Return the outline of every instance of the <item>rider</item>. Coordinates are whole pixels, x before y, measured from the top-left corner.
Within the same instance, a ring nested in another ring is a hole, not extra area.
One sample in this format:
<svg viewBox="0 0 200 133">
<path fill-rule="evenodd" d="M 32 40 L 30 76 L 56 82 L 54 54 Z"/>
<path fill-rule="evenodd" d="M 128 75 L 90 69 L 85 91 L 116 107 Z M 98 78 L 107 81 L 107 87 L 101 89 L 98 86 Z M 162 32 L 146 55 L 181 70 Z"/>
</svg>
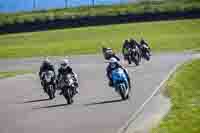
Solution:
<svg viewBox="0 0 200 133">
<path fill-rule="evenodd" d="M 137 43 L 137 41 L 132 38 L 130 40 L 130 44 L 132 47 L 133 48 L 137 47 L 135 48 L 138 49 L 136 48 L 140 49 L 141 47 L 139 43 Z"/>
<path fill-rule="evenodd" d="M 54 75 L 53 79 L 54 77 L 54 81 L 56 77 L 55 72 L 54 66 L 52 65 L 50 60 L 47 58 L 44 60 L 43 59 L 42 65 L 40 67 L 39 75 L 41 82 L 41 84 L 43 88 L 44 92 L 46 92 L 46 89 L 42 81 L 43 80 L 42 73 L 48 71 L 53 71 Z M 56 85 L 57 84 L 54 84 L 54 89 Z"/>
<path fill-rule="evenodd" d="M 122 51 L 123 55 L 124 55 L 128 54 L 127 50 L 130 48 L 132 48 L 132 46 L 129 42 L 128 40 L 125 40 L 123 44 Z"/>
<path fill-rule="evenodd" d="M 150 48 L 147 42 L 144 42 L 146 41 L 142 38 L 140 42 L 140 45 L 143 47 L 145 44 L 147 46 L 150 51 Z"/>
<path fill-rule="evenodd" d="M 128 59 L 129 55 L 128 49 L 132 49 L 133 47 L 133 45 L 127 40 L 125 40 L 122 47 L 122 53 L 124 57 L 124 60 L 128 60 L 129 61 L 129 64 L 131 64 L 130 60 Z"/>
<path fill-rule="evenodd" d="M 106 74 L 109 80 L 109 86 L 113 87 L 112 72 L 114 70 L 118 68 L 120 68 L 124 70 L 124 74 L 125 73 L 128 80 L 129 88 L 131 88 L 130 78 L 126 69 L 122 67 L 119 63 L 115 58 L 111 58 L 109 64 L 107 68 L 107 74 Z"/>
<path fill-rule="evenodd" d="M 72 75 L 74 79 L 75 91 L 74 89 L 75 93 L 78 93 L 77 88 L 79 87 L 78 82 L 77 74 L 73 72 L 72 68 L 69 66 L 69 62 L 68 59 L 65 59 L 61 61 L 63 62 L 60 63 L 61 66 L 58 70 L 58 78 L 59 82 L 61 79 L 59 79 L 63 76 L 62 75 L 72 74 Z M 62 90 L 60 94 L 61 96 L 62 92 Z"/>
<path fill-rule="evenodd" d="M 142 48 L 140 44 L 135 40 L 132 38 L 130 39 L 130 43 L 133 49 L 134 48 L 135 48 L 139 55 L 139 60 L 141 60 L 141 57 L 142 53 L 141 52 Z"/>
</svg>

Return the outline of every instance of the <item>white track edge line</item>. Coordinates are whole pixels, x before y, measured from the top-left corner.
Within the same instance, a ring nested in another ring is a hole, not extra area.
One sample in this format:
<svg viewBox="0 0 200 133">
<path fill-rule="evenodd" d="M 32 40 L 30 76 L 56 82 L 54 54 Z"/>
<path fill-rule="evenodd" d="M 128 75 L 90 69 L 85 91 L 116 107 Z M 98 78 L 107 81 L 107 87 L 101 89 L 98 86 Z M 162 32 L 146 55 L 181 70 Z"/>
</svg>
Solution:
<svg viewBox="0 0 200 133">
<path fill-rule="evenodd" d="M 131 115 L 130 119 L 128 119 L 128 121 L 116 132 L 119 133 L 126 133 L 126 132 L 128 128 L 132 123 L 133 122 L 134 122 L 137 117 L 141 112 L 144 108 L 146 104 L 150 102 L 153 97 L 162 87 L 165 83 L 170 77 L 177 69 L 179 67 L 187 61 L 188 61 L 188 59 L 186 60 L 181 63 L 176 64 L 168 74 L 164 80 L 158 85 L 150 97 L 146 99 L 144 103 L 140 106 L 138 110 Z M 190 57 L 189 61 L 191 59 Z"/>
</svg>

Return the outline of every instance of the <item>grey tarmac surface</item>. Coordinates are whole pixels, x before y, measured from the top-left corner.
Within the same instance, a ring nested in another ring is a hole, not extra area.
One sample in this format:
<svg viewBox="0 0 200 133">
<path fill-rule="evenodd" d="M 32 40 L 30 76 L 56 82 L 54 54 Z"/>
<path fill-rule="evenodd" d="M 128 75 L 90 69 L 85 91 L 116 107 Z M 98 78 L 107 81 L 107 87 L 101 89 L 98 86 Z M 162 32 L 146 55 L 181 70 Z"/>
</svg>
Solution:
<svg viewBox="0 0 200 133">
<path fill-rule="evenodd" d="M 131 116 L 144 102 L 152 94 L 155 89 L 171 70 L 175 67 L 177 63 L 182 63 L 192 58 L 192 54 L 180 54 L 166 53 L 164 54 L 156 54 L 152 56 L 151 62 L 143 61 L 141 65 L 137 67 L 133 65 L 127 67 L 131 77 L 132 83 L 132 90 L 131 98 L 126 101 L 120 101 L 120 97 L 116 94 L 112 88 L 108 87 L 107 82 L 108 82 L 105 75 L 105 69 L 107 64 L 104 61 L 102 56 L 98 55 L 90 55 L 70 57 L 72 66 L 79 77 L 80 87 L 80 94 L 76 95 L 74 105 L 66 105 L 65 99 L 57 94 L 56 98 L 52 101 L 46 100 L 47 96 L 43 92 L 36 74 L 29 74 L 0 80 L 0 86 L 1 90 L 0 97 L 0 133 L 46 133 L 99 133 L 116 133 L 126 122 Z M 21 70 L 21 69 L 32 70 L 38 70 L 42 58 L 34 58 L 28 59 L 18 59 L 0 60 L 0 71 Z M 52 57 L 55 64 L 59 57 Z"/>
</svg>

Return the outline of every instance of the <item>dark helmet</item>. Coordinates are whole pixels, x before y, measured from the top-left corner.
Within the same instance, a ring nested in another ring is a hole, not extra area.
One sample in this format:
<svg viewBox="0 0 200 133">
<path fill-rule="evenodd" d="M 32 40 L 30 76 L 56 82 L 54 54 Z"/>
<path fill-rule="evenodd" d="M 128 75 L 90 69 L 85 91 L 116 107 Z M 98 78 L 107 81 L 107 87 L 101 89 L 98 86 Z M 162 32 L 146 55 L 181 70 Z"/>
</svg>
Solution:
<svg viewBox="0 0 200 133">
<path fill-rule="evenodd" d="M 130 42 L 126 39 L 124 42 L 126 44 Z"/>
<path fill-rule="evenodd" d="M 43 65 L 45 65 L 46 66 L 51 64 L 51 61 L 47 58 L 43 60 Z"/>
<path fill-rule="evenodd" d="M 131 37 L 130 42 L 135 43 L 137 42 L 132 38 Z"/>
<path fill-rule="evenodd" d="M 136 41 L 132 38 L 130 38 L 130 41 Z"/>
<path fill-rule="evenodd" d="M 143 38 L 142 38 L 140 42 L 142 44 L 146 43 L 145 42 Z"/>
<path fill-rule="evenodd" d="M 106 54 L 109 56 L 115 55 L 114 54 L 114 50 L 113 52 L 112 48 L 107 48 Z"/>
</svg>

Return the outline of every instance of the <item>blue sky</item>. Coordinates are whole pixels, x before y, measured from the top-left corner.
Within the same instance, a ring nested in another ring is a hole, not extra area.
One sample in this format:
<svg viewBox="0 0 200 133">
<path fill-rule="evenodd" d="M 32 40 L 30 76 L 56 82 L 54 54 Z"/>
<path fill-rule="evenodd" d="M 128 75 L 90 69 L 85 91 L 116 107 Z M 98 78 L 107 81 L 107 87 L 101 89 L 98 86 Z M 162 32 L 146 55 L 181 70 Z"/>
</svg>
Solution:
<svg viewBox="0 0 200 133">
<path fill-rule="evenodd" d="M 34 0 L 0 0 L 0 12 L 14 12 L 25 11 L 29 11 L 33 10 L 33 4 Z M 65 5 L 65 0 L 35 0 L 37 9 L 41 10 L 41 9 L 58 8 L 63 8 Z M 75 7 L 73 6 L 87 5 L 92 3 L 92 0 L 67 0 L 70 7 L 71 6 Z M 95 0 L 95 3 L 98 4 L 116 4 L 120 2 L 120 0 L 100 0 Z M 122 1 L 126 2 L 129 0 L 121 0 Z"/>
</svg>

